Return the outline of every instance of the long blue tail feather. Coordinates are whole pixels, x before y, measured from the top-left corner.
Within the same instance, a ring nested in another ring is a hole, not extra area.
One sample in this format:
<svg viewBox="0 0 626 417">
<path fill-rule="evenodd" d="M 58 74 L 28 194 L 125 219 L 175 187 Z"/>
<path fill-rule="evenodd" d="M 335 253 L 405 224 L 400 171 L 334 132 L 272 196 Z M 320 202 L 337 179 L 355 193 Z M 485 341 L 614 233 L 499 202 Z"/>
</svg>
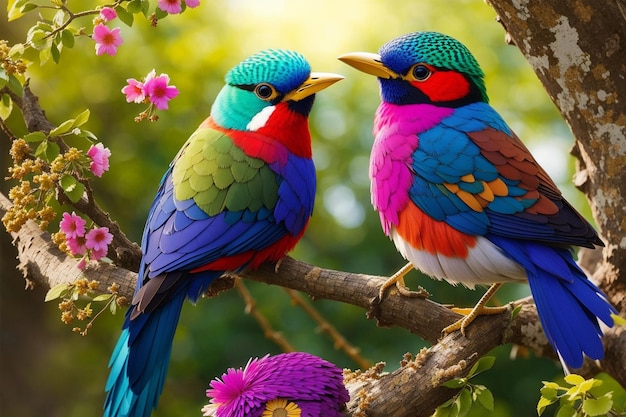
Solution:
<svg viewBox="0 0 626 417">
<path fill-rule="evenodd" d="M 585 355 L 593 359 L 600 359 L 605 355 L 601 338 L 602 334 L 598 319 L 610 327 L 614 324 L 611 315 L 617 313 L 600 289 L 595 286 L 576 263 L 569 249 L 525 241 L 517 241 L 504 238 L 489 236 L 490 240 L 502 248 L 507 255 L 522 265 L 526 270 L 529 284 L 543 329 L 550 343 L 565 363 L 572 368 L 581 368 Z"/>
<path fill-rule="evenodd" d="M 112 355 L 109 365 L 111 369 L 106 386 L 107 396 L 104 409 L 104 417 L 149 417 L 153 409 L 157 405 L 167 372 L 174 334 L 176 329 L 182 306 L 187 294 L 186 290 L 181 287 L 169 301 L 150 313 L 141 314 L 133 320 L 129 320 L 132 307 L 127 314 L 123 330 Z"/>
</svg>

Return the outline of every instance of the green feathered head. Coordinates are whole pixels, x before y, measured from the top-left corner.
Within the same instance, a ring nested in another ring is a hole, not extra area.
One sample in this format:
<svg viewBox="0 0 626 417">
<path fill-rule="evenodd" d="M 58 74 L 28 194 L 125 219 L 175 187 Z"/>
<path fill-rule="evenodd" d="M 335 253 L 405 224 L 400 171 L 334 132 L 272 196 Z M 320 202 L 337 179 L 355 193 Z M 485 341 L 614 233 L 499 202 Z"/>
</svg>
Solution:
<svg viewBox="0 0 626 417">
<path fill-rule="evenodd" d="M 226 84 L 217 97 L 212 110 L 211 115 L 218 125 L 226 128 L 240 130 L 256 130 L 267 121 L 267 116 L 273 111 L 273 107 L 282 102 L 287 102 L 292 110 L 307 117 L 312 107 L 315 93 L 343 78 L 334 74 L 312 73 L 309 63 L 301 54 L 290 50 L 268 49 L 259 52 L 247 58 L 229 71 L 225 78 Z"/>
</svg>

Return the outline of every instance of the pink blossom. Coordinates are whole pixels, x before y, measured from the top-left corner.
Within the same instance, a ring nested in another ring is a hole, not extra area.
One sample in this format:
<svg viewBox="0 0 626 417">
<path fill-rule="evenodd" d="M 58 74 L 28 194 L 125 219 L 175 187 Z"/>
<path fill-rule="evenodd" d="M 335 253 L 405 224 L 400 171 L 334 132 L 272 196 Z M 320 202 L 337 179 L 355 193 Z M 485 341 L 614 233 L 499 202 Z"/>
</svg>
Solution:
<svg viewBox="0 0 626 417">
<path fill-rule="evenodd" d="M 185 2 L 186 6 L 190 8 L 194 8 L 200 5 L 200 0 L 185 0 Z"/>
<path fill-rule="evenodd" d="M 79 270 L 83 270 L 86 268 L 87 262 L 86 258 L 84 257 L 82 257 L 79 262 L 78 262 L 76 266 Z"/>
<path fill-rule="evenodd" d="M 91 252 L 90 256 L 92 260 L 97 261 L 106 256 L 108 251 L 108 247 L 103 248 L 105 249 L 97 249 L 99 250 L 93 249 Z"/>
<path fill-rule="evenodd" d="M 81 217 L 77 215 L 73 211 L 70 215 L 68 212 L 64 212 L 62 216 L 63 218 L 59 225 L 60 230 L 65 234 L 66 238 L 76 238 L 81 237 L 85 235 L 85 227 L 86 221 Z"/>
<path fill-rule="evenodd" d="M 66 239 L 66 243 L 71 252 L 73 256 L 80 255 L 84 255 L 86 252 L 86 238 L 81 236 L 82 237 L 68 238 Z"/>
<path fill-rule="evenodd" d="M 100 15 L 105 22 L 111 21 L 117 17 L 117 13 L 116 13 L 115 9 L 114 9 L 110 7 L 105 7 L 101 9 L 100 14 Z"/>
<path fill-rule="evenodd" d="M 90 164 L 90 169 L 95 176 L 101 177 L 104 172 L 109 170 L 109 157 L 112 155 L 109 149 L 104 147 L 102 143 L 99 143 L 91 146 L 87 153 L 88 156 L 91 157 L 92 161 Z"/>
<path fill-rule="evenodd" d="M 112 243 L 113 235 L 109 231 L 108 227 L 99 227 L 91 230 L 86 234 L 85 239 L 85 246 L 93 251 L 104 251 L 105 255 L 108 248 L 108 244 Z"/>
<path fill-rule="evenodd" d="M 111 30 L 103 24 L 99 24 L 94 27 L 93 38 L 96 43 L 95 47 L 96 51 L 96 55 L 101 55 L 105 53 L 112 56 L 117 54 L 117 47 L 123 43 L 120 33 L 120 28 L 118 27 Z"/>
<path fill-rule="evenodd" d="M 131 79 L 127 79 L 127 86 L 123 87 L 121 91 L 126 97 L 126 101 L 130 103 L 131 102 L 140 103 L 144 101 L 146 97 L 144 85 L 145 84 L 133 78 L 129 78 Z"/>
<path fill-rule="evenodd" d="M 177 14 L 181 13 L 182 9 L 181 0 L 158 0 L 158 7 L 162 10 L 170 14 Z"/>
<path fill-rule="evenodd" d="M 168 85 L 169 81 L 169 76 L 166 74 L 162 74 L 157 77 L 147 78 L 144 84 L 144 90 L 150 101 L 154 104 L 157 109 L 162 110 L 168 109 L 168 101 L 177 96 L 179 93 L 178 89 L 174 86 Z"/>
</svg>

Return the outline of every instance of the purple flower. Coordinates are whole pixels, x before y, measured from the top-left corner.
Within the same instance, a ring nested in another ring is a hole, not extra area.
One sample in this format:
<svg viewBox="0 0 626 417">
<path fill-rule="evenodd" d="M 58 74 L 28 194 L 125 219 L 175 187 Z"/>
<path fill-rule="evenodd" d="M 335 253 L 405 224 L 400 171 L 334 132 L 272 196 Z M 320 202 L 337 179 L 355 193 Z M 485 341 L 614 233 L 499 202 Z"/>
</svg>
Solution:
<svg viewBox="0 0 626 417">
<path fill-rule="evenodd" d="M 169 76 L 166 74 L 162 74 L 158 76 L 154 76 L 154 70 L 146 78 L 144 85 L 144 91 L 146 95 L 158 110 L 164 110 L 168 109 L 168 101 L 177 96 L 179 93 L 178 89 L 174 86 L 169 86 Z"/>
<path fill-rule="evenodd" d="M 95 145 L 91 145 L 90 149 L 88 150 L 87 155 L 91 158 L 90 169 L 95 176 L 101 177 L 105 171 L 108 171 L 109 167 L 109 157 L 112 155 L 109 149 L 104 147 L 102 143 L 99 143 Z"/>
<path fill-rule="evenodd" d="M 192 8 L 198 7 L 200 4 L 200 0 L 185 0 L 185 3 L 187 7 Z"/>
<path fill-rule="evenodd" d="M 244 369 L 229 368 L 221 378 L 212 381 L 206 395 L 211 399 L 209 404 L 203 408 L 204 416 L 225 417 L 256 417 L 278 415 L 308 417 L 340 417 L 349 397 L 348 393 L 343 384 L 342 370 L 321 358 L 302 352 L 293 352 L 250 360 Z"/>
<path fill-rule="evenodd" d="M 120 28 L 118 27 L 111 30 L 105 24 L 99 24 L 94 27 L 93 39 L 96 43 L 95 47 L 96 51 L 96 55 L 101 55 L 105 53 L 112 56 L 117 54 L 117 47 L 123 43 L 120 33 Z"/>
</svg>

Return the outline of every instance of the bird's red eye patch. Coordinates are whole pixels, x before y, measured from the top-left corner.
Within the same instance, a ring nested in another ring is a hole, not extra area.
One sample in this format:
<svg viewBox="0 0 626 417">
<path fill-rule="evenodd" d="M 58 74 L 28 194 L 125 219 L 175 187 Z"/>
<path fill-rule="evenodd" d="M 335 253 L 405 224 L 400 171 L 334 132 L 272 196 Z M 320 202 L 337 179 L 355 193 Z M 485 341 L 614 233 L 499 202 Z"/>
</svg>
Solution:
<svg viewBox="0 0 626 417">
<path fill-rule="evenodd" d="M 465 97 L 470 91 L 470 84 L 462 74 L 452 71 L 445 71 L 435 70 L 426 81 L 410 81 L 411 85 L 420 90 L 429 97 L 432 102 L 440 102 L 453 101 Z"/>
</svg>

